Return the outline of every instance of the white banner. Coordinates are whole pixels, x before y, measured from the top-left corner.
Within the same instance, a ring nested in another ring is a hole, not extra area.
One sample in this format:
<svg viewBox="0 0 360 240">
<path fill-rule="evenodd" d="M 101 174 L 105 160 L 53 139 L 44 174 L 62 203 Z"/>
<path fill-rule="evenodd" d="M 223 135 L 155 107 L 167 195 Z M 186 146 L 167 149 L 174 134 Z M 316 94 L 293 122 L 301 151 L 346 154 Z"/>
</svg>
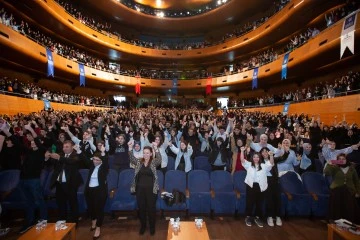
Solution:
<svg viewBox="0 0 360 240">
<path fill-rule="evenodd" d="M 357 12 L 355 12 L 345 18 L 345 20 L 343 24 L 341 36 L 341 42 L 340 59 L 341 59 L 347 47 L 351 52 L 353 55 L 354 53 L 354 47 L 355 29 L 355 25 L 357 17 Z"/>
</svg>

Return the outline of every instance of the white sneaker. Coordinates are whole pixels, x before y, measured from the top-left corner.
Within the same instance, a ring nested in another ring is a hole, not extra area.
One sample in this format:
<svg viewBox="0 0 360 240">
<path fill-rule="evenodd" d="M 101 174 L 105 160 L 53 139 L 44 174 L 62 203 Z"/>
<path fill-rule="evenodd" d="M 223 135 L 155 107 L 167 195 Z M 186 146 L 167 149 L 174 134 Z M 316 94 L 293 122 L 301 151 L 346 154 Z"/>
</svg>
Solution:
<svg viewBox="0 0 360 240">
<path fill-rule="evenodd" d="M 274 225 L 273 218 L 272 217 L 268 217 L 267 220 L 268 225 L 271 227 L 275 226 Z"/>
<path fill-rule="evenodd" d="M 276 217 L 276 225 L 278 226 L 282 226 L 282 221 L 280 217 Z"/>
</svg>

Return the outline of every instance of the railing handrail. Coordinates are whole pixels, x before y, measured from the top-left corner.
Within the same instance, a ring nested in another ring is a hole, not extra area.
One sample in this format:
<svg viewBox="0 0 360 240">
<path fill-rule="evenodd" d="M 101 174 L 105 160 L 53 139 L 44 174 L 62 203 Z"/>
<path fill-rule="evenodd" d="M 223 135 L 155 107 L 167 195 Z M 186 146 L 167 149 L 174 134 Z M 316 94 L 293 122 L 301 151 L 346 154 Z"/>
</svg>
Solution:
<svg viewBox="0 0 360 240">
<path fill-rule="evenodd" d="M 228 107 L 228 109 L 237 109 L 252 108 L 256 108 L 269 107 L 282 105 L 285 103 L 298 103 L 312 101 L 328 99 L 328 94 L 323 94 L 320 96 L 315 96 L 310 98 L 306 98 L 298 101 L 290 100 L 292 101 L 284 101 L 277 103 L 260 105 L 258 104 L 252 105 L 248 105 L 237 107 Z M 360 89 L 354 89 L 356 90 L 344 91 L 346 92 L 335 93 L 334 97 L 339 97 L 353 93 L 358 94 L 356 93 L 360 93 Z M 323 97 L 326 96 L 325 98 Z M 244 100 L 246 100 L 245 98 Z"/>
<path fill-rule="evenodd" d="M 104 107 L 108 108 L 115 107 L 117 106 L 105 105 L 87 104 L 85 103 L 83 104 L 75 102 L 61 101 L 55 101 L 52 99 L 50 100 L 39 95 L 37 99 L 32 98 L 30 94 L 29 95 L 15 92 L 0 90 L 0 94 L 8 95 L 17 96 L 24 98 L 28 98 L 30 99 L 43 101 L 44 100 L 48 100 L 51 102 L 68 104 L 73 105 L 78 105 L 92 107 Z M 87 98 L 87 96 L 80 96 L 83 97 Z M 65 94 L 68 95 L 72 95 L 70 94 Z M 55 94 L 53 93 L 51 92 L 51 94 Z"/>
</svg>

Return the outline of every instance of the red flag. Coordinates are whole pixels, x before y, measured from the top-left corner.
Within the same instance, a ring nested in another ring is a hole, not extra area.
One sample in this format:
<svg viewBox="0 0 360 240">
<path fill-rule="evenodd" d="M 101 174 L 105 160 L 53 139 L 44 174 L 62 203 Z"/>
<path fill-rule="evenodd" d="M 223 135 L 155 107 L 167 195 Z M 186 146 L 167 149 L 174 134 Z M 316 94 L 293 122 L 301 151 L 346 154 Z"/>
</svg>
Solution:
<svg viewBox="0 0 360 240">
<path fill-rule="evenodd" d="M 140 83 L 137 83 L 135 86 L 135 93 L 138 95 L 140 95 Z"/>
<path fill-rule="evenodd" d="M 212 78 L 210 75 L 207 79 L 206 84 L 206 95 L 211 95 L 212 91 Z"/>
<path fill-rule="evenodd" d="M 140 76 L 139 73 L 136 74 L 137 82 L 135 86 L 135 93 L 138 95 L 140 95 L 140 90 L 141 92 L 140 87 L 140 79 L 139 81 Z"/>
</svg>

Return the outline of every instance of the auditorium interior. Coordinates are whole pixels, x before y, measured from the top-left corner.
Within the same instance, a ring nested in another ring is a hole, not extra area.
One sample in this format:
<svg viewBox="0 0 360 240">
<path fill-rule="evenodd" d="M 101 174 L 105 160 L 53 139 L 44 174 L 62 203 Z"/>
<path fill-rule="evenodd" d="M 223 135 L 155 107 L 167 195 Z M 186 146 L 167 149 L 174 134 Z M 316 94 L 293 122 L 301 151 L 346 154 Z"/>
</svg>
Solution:
<svg viewBox="0 0 360 240">
<path fill-rule="evenodd" d="M 360 39 L 360 2 L 355 0 L 41 0 L 0 0 L 0 239 L 169 239 L 199 240 L 264 239 L 360 239 L 360 196 Z M 148 198 L 139 193 L 144 172 L 151 174 L 151 186 L 157 189 L 153 208 Z M 98 213 L 90 195 L 105 186 L 104 203 Z M 60 194 L 55 192 L 65 186 L 65 213 L 70 219 L 61 219 Z M 65 145 L 69 142 L 79 162 L 69 163 Z M 71 193 L 77 175 L 81 183 L 75 188 L 75 204 L 71 199 Z M 149 169 L 145 157 L 145 150 L 152 149 Z M 287 169 L 279 166 L 288 162 L 293 153 L 294 160 Z M 343 196 L 344 206 L 340 204 L 339 190 L 347 192 Z M 146 198 L 146 212 L 139 202 L 142 197 Z M 107 168 L 103 186 L 101 166 Z M 66 230 L 57 230 L 59 220 L 67 220 L 60 225 Z M 155 165 L 157 155 L 161 155 L 159 167 Z M 351 224 L 339 223 L 338 219 L 347 219 Z M 167 192 L 174 203 L 170 203 L 163 192 Z M 150 224 L 146 232 L 142 220 Z M 257 155 L 261 164 L 255 162 Z M 152 210 L 156 220 L 152 221 Z"/>
</svg>

